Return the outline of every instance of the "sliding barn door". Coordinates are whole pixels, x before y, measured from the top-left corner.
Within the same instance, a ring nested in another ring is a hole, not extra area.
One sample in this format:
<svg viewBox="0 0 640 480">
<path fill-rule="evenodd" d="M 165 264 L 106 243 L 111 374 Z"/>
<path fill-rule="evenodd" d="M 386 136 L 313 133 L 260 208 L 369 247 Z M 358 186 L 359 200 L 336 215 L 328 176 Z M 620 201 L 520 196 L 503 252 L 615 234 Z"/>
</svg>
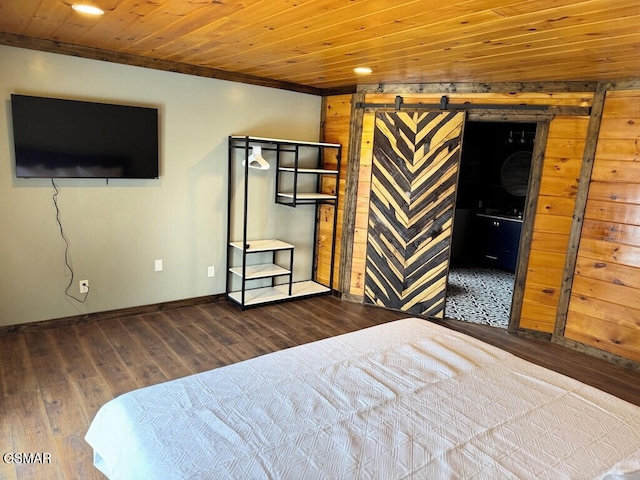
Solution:
<svg viewBox="0 0 640 480">
<path fill-rule="evenodd" d="M 381 112 L 376 115 L 368 232 L 365 283 L 365 302 L 413 313 L 443 317 L 454 209 L 464 118 L 463 112 Z"/>
</svg>

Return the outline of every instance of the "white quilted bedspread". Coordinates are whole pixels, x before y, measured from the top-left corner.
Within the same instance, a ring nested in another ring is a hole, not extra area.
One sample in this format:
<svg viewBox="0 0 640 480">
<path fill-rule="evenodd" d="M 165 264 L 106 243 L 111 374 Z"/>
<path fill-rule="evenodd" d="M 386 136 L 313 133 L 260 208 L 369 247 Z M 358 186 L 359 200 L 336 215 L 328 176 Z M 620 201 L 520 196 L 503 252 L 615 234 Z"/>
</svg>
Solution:
<svg viewBox="0 0 640 480">
<path fill-rule="evenodd" d="M 600 478 L 622 460 L 622 466 L 635 465 L 640 457 L 640 408 L 569 378 L 537 366 L 464 335 L 421 319 L 406 319 L 282 351 L 218 369 L 127 393 L 102 406 L 85 437 L 94 450 L 94 464 L 111 479 L 344 479 L 464 478 L 485 479 L 563 479 Z"/>
</svg>

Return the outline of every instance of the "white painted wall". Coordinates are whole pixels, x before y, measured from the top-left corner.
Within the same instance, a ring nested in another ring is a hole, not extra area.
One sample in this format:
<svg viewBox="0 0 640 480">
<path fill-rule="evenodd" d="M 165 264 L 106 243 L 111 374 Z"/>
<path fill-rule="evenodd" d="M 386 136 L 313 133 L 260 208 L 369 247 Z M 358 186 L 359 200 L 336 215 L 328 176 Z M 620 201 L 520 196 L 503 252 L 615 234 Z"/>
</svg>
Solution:
<svg viewBox="0 0 640 480">
<path fill-rule="evenodd" d="M 279 90 L 15 48 L 0 45 L 0 305 L 0 326 L 24 323 L 221 293 L 225 290 L 227 190 L 227 136 L 236 134 L 310 141 L 318 141 L 321 104 L 320 97 Z M 16 179 L 15 172 L 9 96 L 13 93 L 157 107 L 160 111 L 161 175 L 159 180 L 103 180 L 57 179 L 62 224 L 68 238 L 75 279 L 70 291 L 79 298 L 77 280 L 88 279 L 92 291 L 83 305 L 63 294 L 71 277 L 64 263 L 64 246 L 56 221 L 50 179 Z M 296 240 L 297 279 L 303 279 L 310 265 L 313 221 L 310 210 L 298 210 L 287 219 L 292 209 L 272 204 L 272 174 L 257 177 L 256 192 L 269 192 L 256 215 L 262 219 L 266 235 L 282 234 Z M 163 259 L 164 271 L 154 272 L 154 259 Z M 207 278 L 208 265 L 215 266 L 216 276 Z"/>
</svg>

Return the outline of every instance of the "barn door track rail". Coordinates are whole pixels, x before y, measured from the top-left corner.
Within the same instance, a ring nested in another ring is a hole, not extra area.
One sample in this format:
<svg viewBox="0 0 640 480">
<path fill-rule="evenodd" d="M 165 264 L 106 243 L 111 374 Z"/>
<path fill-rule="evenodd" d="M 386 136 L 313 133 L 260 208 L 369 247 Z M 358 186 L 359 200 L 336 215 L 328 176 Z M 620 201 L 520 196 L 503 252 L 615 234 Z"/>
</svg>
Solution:
<svg viewBox="0 0 640 480">
<path fill-rule="evenodd" d="M 440 103 L 404 103 L 403 96 L 397 95 L 394 103 L 376 103 L 356 102 L 356 108 L 363 109 L 392 109 L 397 111 L 404 110 L 416 110 L 420 109 L 433 110 L 438 109 L 444 111 L 448 110 L 457 111 L 465 110 L 476 111 L 497 111 L 514 113 L 519 111 L 528 113 L 537 112 L 545 114 L 562 115 L 572 115 L 589 116 L 591 112 L 591 107 L 566 107 L 554 105 L 538 104 L 483 104 L 466 102 L 464 103 L 451 103 L 449 97 L 443 95 L 440 99 Z"/>
</svg>

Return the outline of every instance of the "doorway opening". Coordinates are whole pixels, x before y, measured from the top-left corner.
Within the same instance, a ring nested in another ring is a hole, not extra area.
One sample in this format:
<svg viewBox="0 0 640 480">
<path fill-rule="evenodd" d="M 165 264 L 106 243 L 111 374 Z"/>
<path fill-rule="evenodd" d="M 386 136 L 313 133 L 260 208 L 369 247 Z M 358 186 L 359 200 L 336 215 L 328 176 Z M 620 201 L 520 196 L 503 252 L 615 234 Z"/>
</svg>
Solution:
<svg viewBox="0 0 640 480">
<path fill-rule="evenodd" d="M 465 126 L 456 201 L 446 296 L 445 317 L 504 328 L 508 328 L 516 272 L 519 246 L 527 198 L 527 194 L 537 123 L 496 122 L 478 122 L 468 121 Z"/>
</svg>

